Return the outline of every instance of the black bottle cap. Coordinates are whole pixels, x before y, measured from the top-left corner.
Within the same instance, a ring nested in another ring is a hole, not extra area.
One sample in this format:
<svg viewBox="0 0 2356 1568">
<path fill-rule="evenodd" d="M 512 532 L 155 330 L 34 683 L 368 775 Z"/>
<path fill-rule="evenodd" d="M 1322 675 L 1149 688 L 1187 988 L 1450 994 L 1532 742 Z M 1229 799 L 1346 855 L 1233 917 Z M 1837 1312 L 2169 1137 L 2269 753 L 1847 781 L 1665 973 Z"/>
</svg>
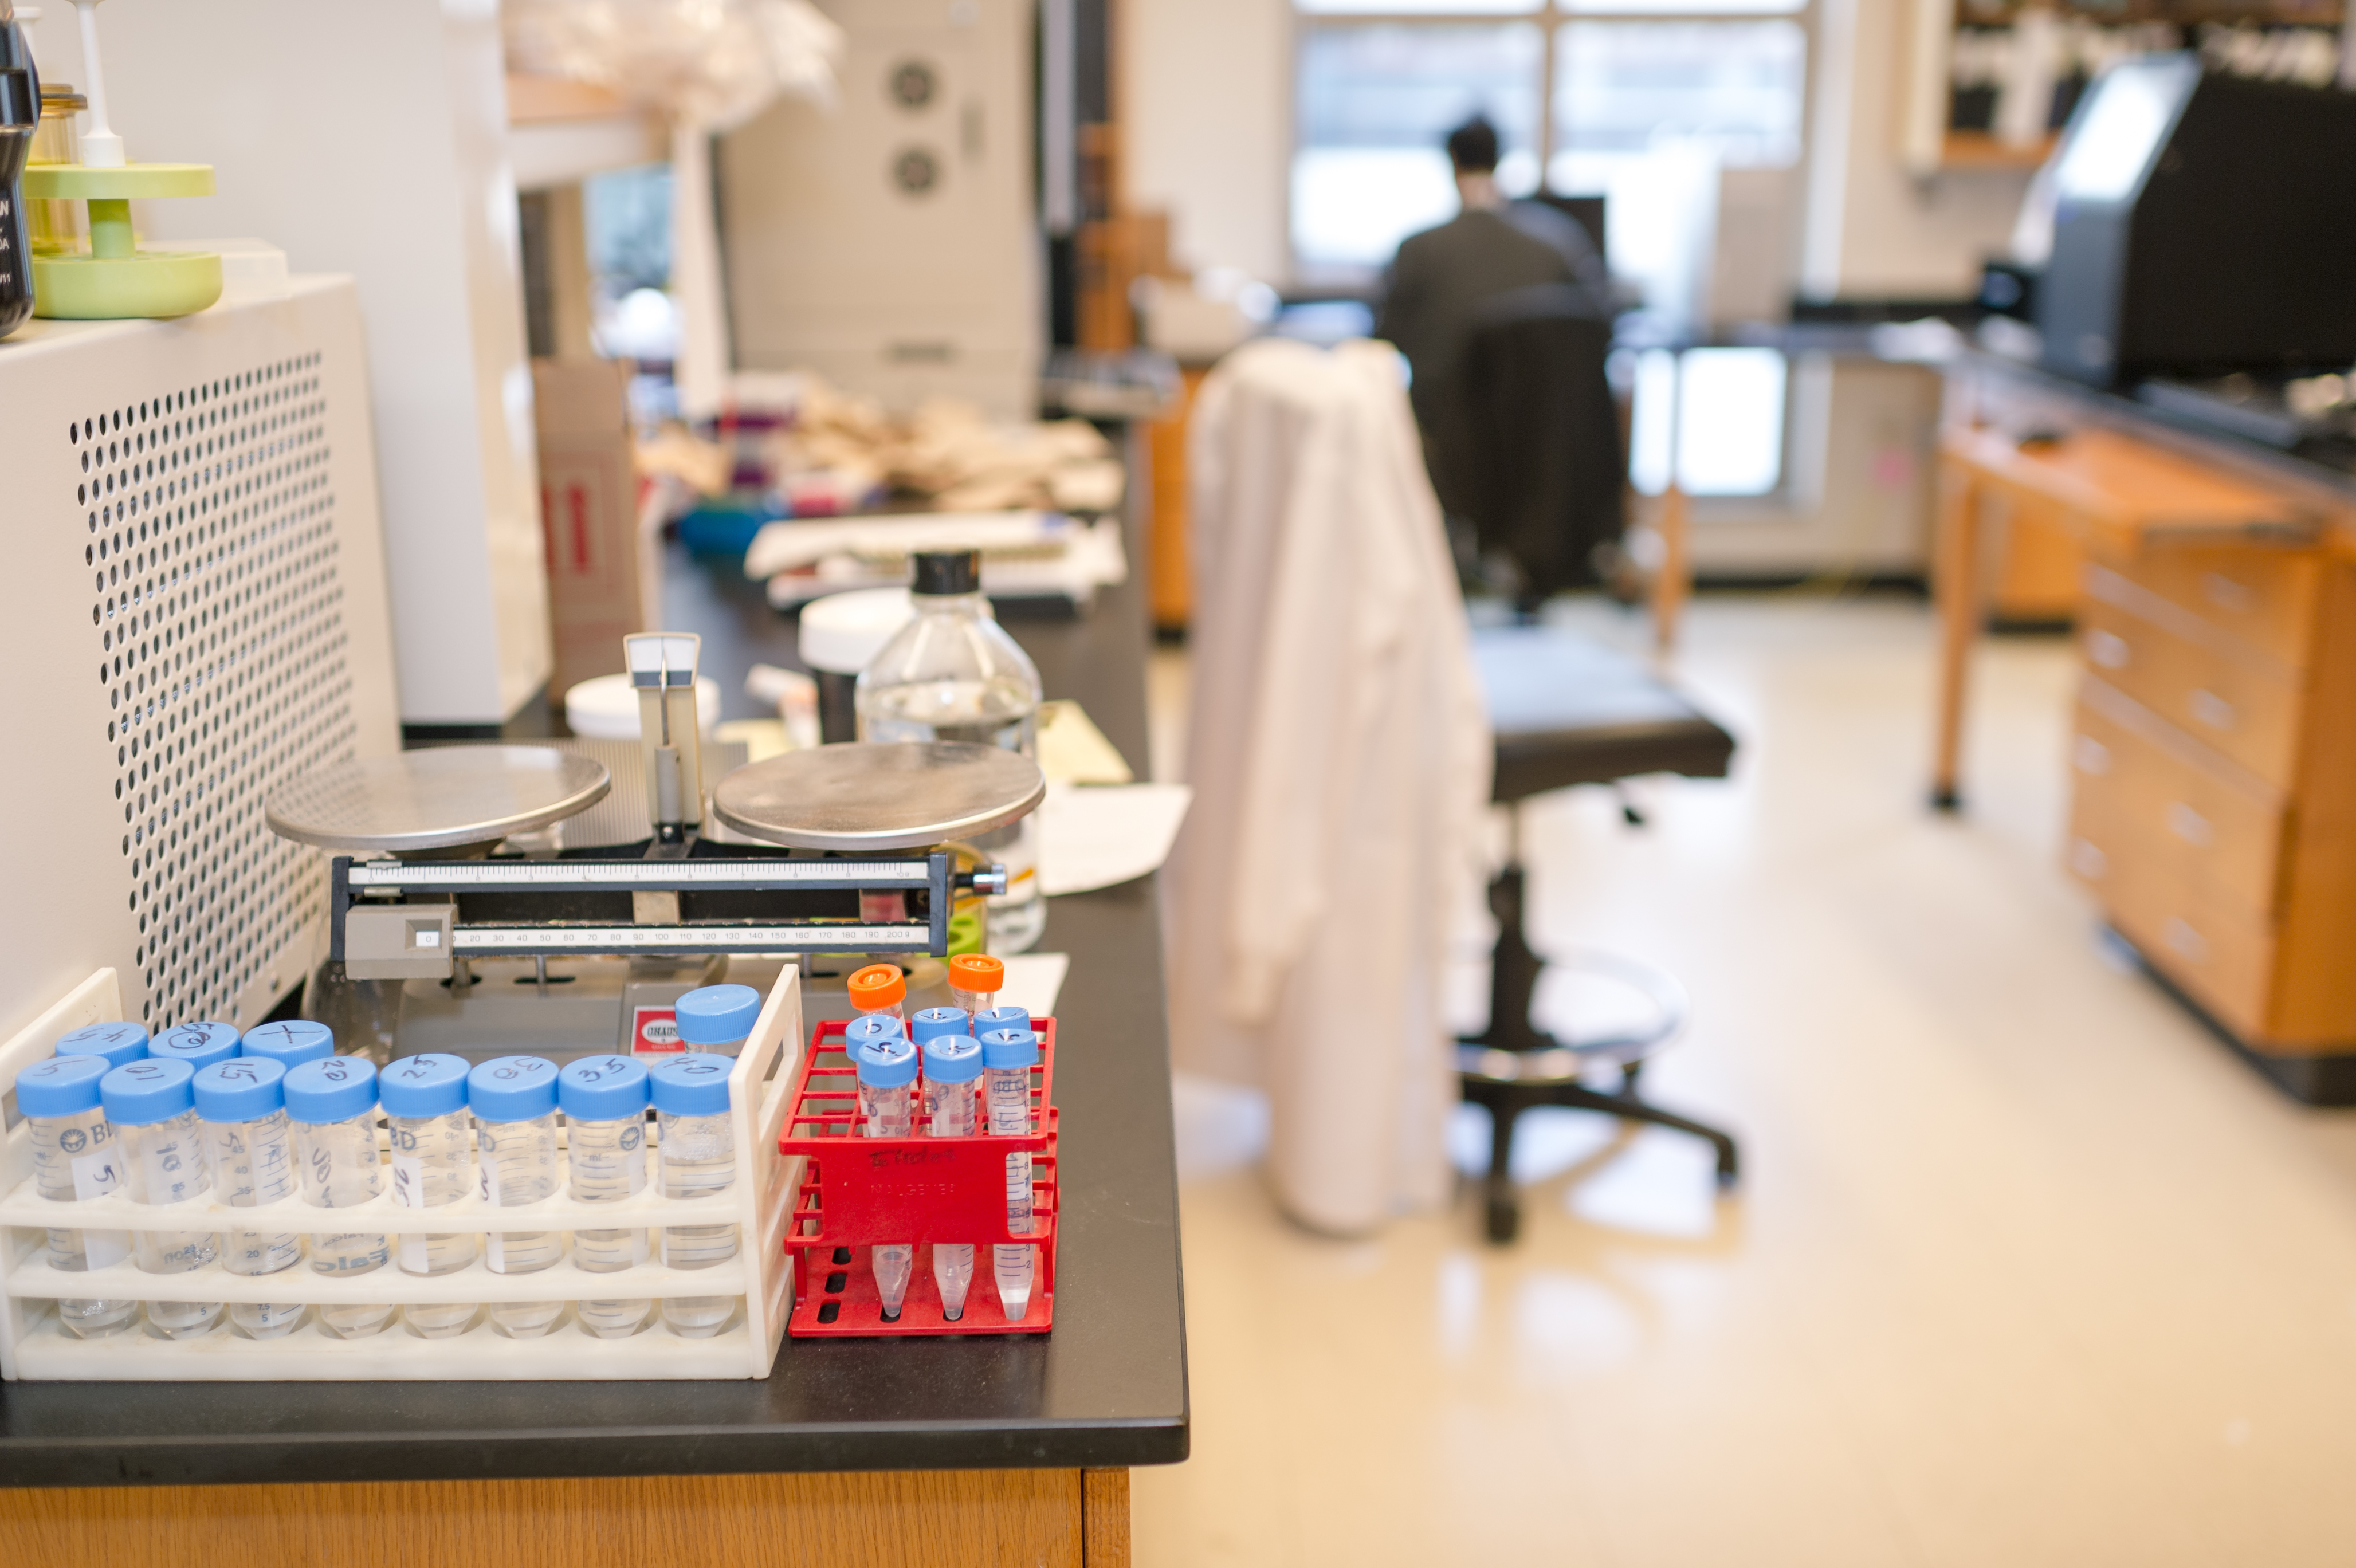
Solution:
<svg viewBox="0 0 2356 1568">
<path fill-rule="evenodd" d="M 973 593 L 980 590 L 980 551 L 969 549 L 916 551 L 913 557 L 914 566 L 913 592 L 921 595 L 950 595 Z"/>
</svg>

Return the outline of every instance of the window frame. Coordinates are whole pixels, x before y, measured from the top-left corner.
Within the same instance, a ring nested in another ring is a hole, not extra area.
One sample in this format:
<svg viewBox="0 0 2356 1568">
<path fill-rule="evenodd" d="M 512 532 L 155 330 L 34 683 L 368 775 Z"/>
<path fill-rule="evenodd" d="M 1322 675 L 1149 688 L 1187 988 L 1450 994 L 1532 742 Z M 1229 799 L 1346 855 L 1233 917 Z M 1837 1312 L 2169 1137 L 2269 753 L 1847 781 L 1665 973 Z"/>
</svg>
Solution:
<svg viewBox="0 0 2356 1568">
<path fill-rule="evenodd" d="M 1508 24 L 1537 25 L 1540 37 L 1537 140 L 1541 189 L 1555 152 L 1555 91 L 1561 30 L 1569 23 L 1739 24 L 1781 19 L 1795 22 L 1803 30 L 1804 50 L 1798 154 L 1794 161 L 1803 195 L 1814 173 L 1809 157 L 1815 142 L 1821 0 L 1800 0 L 1788 10 L 1698 8 L 1685 10 L 1573 0 L 1545 0 L 1515 9 L 1457 10 L 1381 9 L 1312 11 L 1290 0 L 1293 24 L 1286 77 L 1290 135 L 1286 164 L 1284 239 L 1288 272 L 1296 282 L 1302 278 L 1302 261 L 1296 248 L 1292 170 L 1303 147 L 1299 79 L 1305 37 L 1312 32 L 1379 27 L 1490 27 Z"/>
</svg>

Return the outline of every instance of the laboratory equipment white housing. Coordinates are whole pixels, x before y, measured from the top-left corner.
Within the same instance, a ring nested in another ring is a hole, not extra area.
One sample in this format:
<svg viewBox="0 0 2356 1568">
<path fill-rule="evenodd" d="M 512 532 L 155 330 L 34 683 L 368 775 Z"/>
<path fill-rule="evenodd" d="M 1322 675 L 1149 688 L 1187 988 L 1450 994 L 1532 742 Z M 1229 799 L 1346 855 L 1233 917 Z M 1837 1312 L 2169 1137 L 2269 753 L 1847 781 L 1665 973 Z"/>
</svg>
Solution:
<svg viewBox="0 0 2356 1568">
<path fill-rule="evenodd" d="M 5 527 L 7 570 L 0 574 L 0 621 L 23 650 L 7 706 L 14 765 L 0 771 L 0 881 L 15 902 L 0 950 L 0 1034 L 15 1030 L 98 968 L 119 972 L 124 1016 L 155 1029 L 207 1019 L 250 1028 L 300 981 L 325 943 L 326 859 L 270 834 L 262 803 L 284 781 L 325 763 L 399 749 L 392 655 L 360 312 L 348 279 L 303 278 L 278 299 L 224 305 L 174 321 L 32 322 L 0 347 L 0 520 Z"/>
<path fill-rule="evenodd" d="M 729 1077 L 737 1178 L 727 1192 L 689 1200 L 665 1199 L 659 1182 L 626 1200 L 588 1204 L 561 1195 L 535 1204 L 494 1208 L 478 1196 L 433 1210 L 395 1207 L 389 1190 L 357 1207 L 327 1211 L 300 1200 L 234 1209 L 210 1195 L 181 1204 L 152 1207 L 116 1198 L 66 1203 L 42 1198 L 33 1183 L 31 1126 L 20 1122 L 5 1134 L 0 1175 L 0 1378 L 80 1381 L 562 1380 L 744 1379 L 768 1375 L 791 1309 L 791 1273 L 782 1242 L 802 1162 L 781 1156 L 778 1138 L 803 1046 L 798 969 L 787 965 L 773 987 Z M 702 1270 L 674 1270 L 651 1262 L 612 1273 L 584 1273 L 569 1258 L 531 1275 L 491 1274 L 481 1253 L 466 1268 L 437 1276 L 410 1275 L 392 1266 L 346 1278 L 314 1275 L 305 1261 L 273 1275 L 230 1275 L 217 1262 L 181 1275 L 143 1274 L 130 1261 L 78 1274 L 48 1268 L 45 1227 L 64 1222 L 89 1229 L 327 1229 L 446 1233 L 734 1222 L 740 1228 L 736 1257 Z M 249 1339 L 222 1324 L 199 1338 L 170 1341 L 140 1330 L 82 1341 L 59 1326 L 54 1300 L 96 1294 L 111 1299 L 407 1303 L 738 1296 L 743 1306 L 714 1338 L 685 1339 L 658 1322 L 626 1339 L 602 1339 L 582 1330 L 570 1312 L 539 1339 L 512 1339 L 495 1331 L 486 1313 L 457 1337 L 427 1340 L 397 1323 L 365 1339 L 337 1339 L 312 1319 L 281 1339 Z M 0 1097 L 12 1096 L 18 1072 L 51 1053 L 57 1037 L 76 1027 L 122 1017 L 115 974 L 100 970 L 0 1049 Z M 570 1191 L 566 1172 L 558 1171 L 555 1192 Z"/>
</svg>

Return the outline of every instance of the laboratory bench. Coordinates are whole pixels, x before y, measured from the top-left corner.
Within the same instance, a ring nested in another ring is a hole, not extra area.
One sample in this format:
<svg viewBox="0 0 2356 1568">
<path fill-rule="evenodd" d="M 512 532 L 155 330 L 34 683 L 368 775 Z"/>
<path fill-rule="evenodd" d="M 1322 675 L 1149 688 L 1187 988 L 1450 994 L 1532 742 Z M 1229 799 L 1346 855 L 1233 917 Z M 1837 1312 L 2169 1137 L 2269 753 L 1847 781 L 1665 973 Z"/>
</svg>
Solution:
<svg viewBox="0 0 2356 1568">
<path fill-rule="evenodd" d="M 2356 940 L 2356 444 L 2329 439 L 2282 449 L 2177 409 L 2089 387 L 1978 352 L 1948 365 L 1935 577 L 1942 619 L 1932 801 L 1954 810 L 1967 798 L 1963 753 L 1969 654 L 2015 532 L 2034 527 L 2067 549 L 2063 584 L 2083 660 L 2069 744 L 2072 800 L 2063 862 L 2154 976 L 2284 1090 L 2309 1103 L 2356 1104 L 2356 972 L 2345 956 Z"/>
<path fill-rule="evenodd" d="M 1189 1423 L 1167 1040 L 1155 886 L 1152 880 L 1054 900 L 1041 948 L 1071 955 L 1058 1003 L 1062 1185 L 1055 1328 L 1042 1336 L 787 1340 L 763 1381 L 610 1382 L 11 1383 L 0 1386 L 0 1561 L 403 1561 L 724 1562 L 757 1556 L 810 1563 L 1127 1563 L 1127 1467 L 1183 1460 Z M 1142 673 L 1149 635 L 1136 573 L 1076 619 L 1010 624 L 1040 665 L 1048 696 L 1077 699 L 1141 773 L 1148 765 Z M 704 635 L 704 667 L 734 696 L 751 662 L 791 664 L 794 630 L 730 564 L 672 555 L 667 593 L 675 625 Z"/>
</svg>

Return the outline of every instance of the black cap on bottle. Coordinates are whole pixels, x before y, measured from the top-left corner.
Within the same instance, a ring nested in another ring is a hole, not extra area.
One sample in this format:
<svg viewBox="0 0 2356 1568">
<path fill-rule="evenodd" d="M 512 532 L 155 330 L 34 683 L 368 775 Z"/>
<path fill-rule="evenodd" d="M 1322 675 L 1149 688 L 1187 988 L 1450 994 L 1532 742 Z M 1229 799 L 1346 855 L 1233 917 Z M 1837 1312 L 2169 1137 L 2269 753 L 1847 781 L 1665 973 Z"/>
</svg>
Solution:
<svg viewBox="0 0 2356 1568">
<path fill-rule="evenodd" d="M 914 553 L 913 592 L 921 595 L 950 595 L 973 593 L 980 590 L 980 551 L 971 549 L 953 550 L 926 550 Z"/>
</svg>

